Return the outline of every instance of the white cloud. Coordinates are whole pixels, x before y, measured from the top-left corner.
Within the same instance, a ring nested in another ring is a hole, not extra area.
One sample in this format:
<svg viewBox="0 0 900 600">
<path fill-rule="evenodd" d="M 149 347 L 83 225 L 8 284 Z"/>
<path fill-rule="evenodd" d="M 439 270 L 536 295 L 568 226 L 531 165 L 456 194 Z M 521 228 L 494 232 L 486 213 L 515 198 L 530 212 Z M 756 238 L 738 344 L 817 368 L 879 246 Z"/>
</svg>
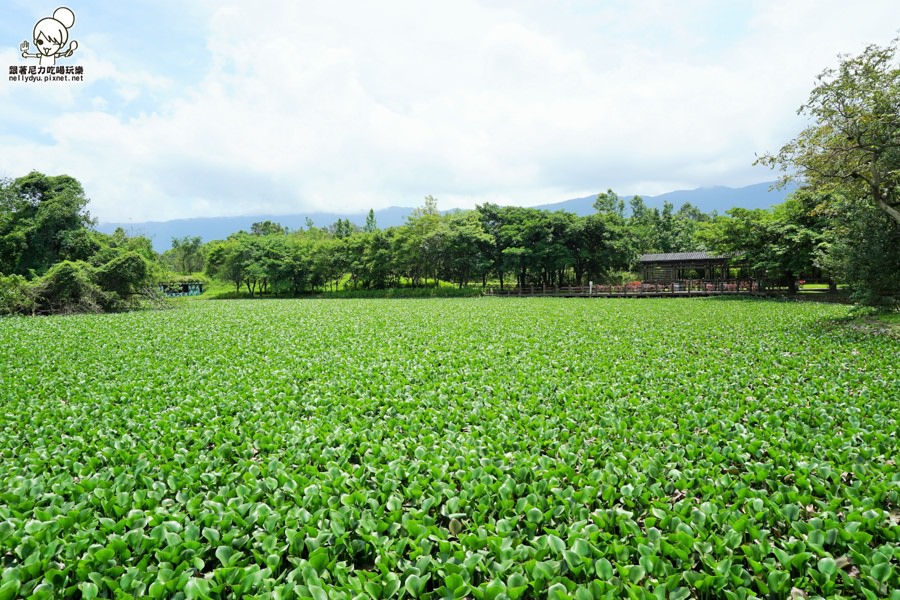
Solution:
<svg viewBox="0 0 900 600">
<path fill-rule="evenodd" d="M 816 74 L 833 63 L 838 52 L 858 52 L 867 43 L 886 43 L 896 33 L 888 27 L 894 4 L 874 1 L 851 11 L 839 2 L 746 2 L 726 5 L 708 0 L 674 3 L 652 0 L 606 4 L 575 0 L 551 6 L 535 1 L 466 0 L 440 4 L 411 2 L 312 4 L 284 0 L 261 5 L 242 1 L 206 4 L 209 26 L 203 29 L 209 56 L 206 75 L 187 87 L 177 76 L 129 67 L 124 56 L 87 54 L 95 78 L 115 85 L 101 94 L 96 86 L 23 109 L 23 91 L 0 90 L 2 105 L 21 112 L 33 132 L 5 131 L 20 142 L 18 150 L 0 149 L 0 159 L 15 175 L 36 168 L 52 173 L 67 172 L 79 178 L 93 200 L 91 211 L 105 220 L 159 220 L 186 216 L 297 212 L 311 210 L 349 211 L 419 203 L 425 194 L 435 194 L 445 208 L 487 201 L 545 203 L 613 188 L 624 193 L 655 193 L 704 185 L 743 185 L 771 178 L 773 174 L 751 166 L 755 152 L 775 150 L 799 130 L 801 123 L 794 113 L 812 88 Z"/>
</svg>

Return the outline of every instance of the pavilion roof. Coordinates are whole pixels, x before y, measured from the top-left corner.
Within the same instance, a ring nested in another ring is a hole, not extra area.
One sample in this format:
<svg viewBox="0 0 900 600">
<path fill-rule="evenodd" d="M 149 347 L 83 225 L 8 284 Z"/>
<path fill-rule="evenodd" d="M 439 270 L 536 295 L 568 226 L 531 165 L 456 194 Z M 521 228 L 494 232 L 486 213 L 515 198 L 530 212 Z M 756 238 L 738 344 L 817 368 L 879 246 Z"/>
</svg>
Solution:
<svg viewBox="0 0 900 600">
<path fill-rule="evenodd" d="M 732 255 L 719 255 L 710 253 L 705 252 L 690 252 L 668 253 L 645 254 L 640 257 L 639 262 L 643 263 L 652 262 L 672 262 L 695 261 L 705 261 L 714 260 L 719 261 L 729 259 L 735 257 Z"/>
</svg>

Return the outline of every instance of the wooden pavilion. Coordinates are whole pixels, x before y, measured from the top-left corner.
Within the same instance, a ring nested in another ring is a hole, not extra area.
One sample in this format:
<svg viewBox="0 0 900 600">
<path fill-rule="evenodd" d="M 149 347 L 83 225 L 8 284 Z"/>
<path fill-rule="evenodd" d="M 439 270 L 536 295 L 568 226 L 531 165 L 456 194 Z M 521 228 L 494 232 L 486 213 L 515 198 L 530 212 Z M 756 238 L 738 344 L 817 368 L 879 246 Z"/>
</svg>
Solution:
<svg viewBox="0 0 900 600">
<path fill-rule="evenodd" d="M 641 275 L 641 280 L 645 283 L 669 283 L 677 281 L 690 280 L 719 281 L 737 278 L 750 278 L 746 263 L 733 255 L 716 255 L 705 252 L 682 252 L 676 253 L 643 254 L 639 260 Z"/>
</svg>

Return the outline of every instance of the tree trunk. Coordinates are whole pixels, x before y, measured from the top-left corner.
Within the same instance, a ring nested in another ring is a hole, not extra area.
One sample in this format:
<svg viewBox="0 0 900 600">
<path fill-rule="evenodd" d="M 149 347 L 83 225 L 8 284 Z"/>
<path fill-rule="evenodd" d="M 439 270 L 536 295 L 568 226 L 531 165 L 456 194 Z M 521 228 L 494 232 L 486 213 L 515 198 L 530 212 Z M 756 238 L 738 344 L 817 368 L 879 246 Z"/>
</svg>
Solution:
<svg viewBox="0 0 900 600">
<path fill-rule="evenodd" d="M 797 280 L 793 274 L 789 274 L 787 277 L 788 291 L 792 294 L 796 294 L 798 290 L 797 287 Z"/>
<path fill-rule="evenodd" d="M 884 201 L 879 189 L 875 188 L 873 191 L 873 197 L 876 205 L 884 211 L 894 220 L 900 225 L 900 211 Z"/>
</svg>

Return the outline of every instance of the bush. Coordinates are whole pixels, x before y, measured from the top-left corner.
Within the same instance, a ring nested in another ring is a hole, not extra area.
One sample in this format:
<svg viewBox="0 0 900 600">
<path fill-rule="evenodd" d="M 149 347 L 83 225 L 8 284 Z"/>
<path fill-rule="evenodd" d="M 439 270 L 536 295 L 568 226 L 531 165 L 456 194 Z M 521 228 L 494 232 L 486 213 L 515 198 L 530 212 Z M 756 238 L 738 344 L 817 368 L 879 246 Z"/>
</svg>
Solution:
<svg viewBox="0 0 900 600">
<path fill-rule="evenodd" d="M 23 277 L 16 275 L 5 277 L 0 276 L 0 314 L 66 314 L 92 312 L 113 312 L 137 307 L 139 299 L 152 296 L 150 288 L 151 270 L 146 260 L 136 252 L 121 253 L 97 268 L 84 261 L 65 261 L 55 264 L 42 276 L 34 282 L 29 282 Z"/>
<path fill-rule="evenodd" d="M 33 292 L 31 286 L 25 278 L 19 275 L 14 275 L 6 276 L 0 275 L 0 315 L 19 314 L 30 314 L 34 312 L 36 304 Z"/>
<path fill-rule="evenodd" d="M 95 273 L 94 279 L 105 291 L 114 292 L 124 301 L 129 300 L 133 294 L 140 292 L 147 285 L 149 278 L 149 267 L 145 259 L 136 253 L 130 251 L 119 255 L 97 269 Z"/>
<path fill-rule="evenodd" d="M 43 313 L 64 314 L 88 312 L 101 312 L 105 310 L 117 310 L 120 304 L 117 294 L 104 291 L 93 279 L 93 270 L 87 263 L 80 261 L 64 261 L 54 265 L 39 279 L 34 283 L 32 288 L 35 299 L 35 311 Z"/>
</svg>

